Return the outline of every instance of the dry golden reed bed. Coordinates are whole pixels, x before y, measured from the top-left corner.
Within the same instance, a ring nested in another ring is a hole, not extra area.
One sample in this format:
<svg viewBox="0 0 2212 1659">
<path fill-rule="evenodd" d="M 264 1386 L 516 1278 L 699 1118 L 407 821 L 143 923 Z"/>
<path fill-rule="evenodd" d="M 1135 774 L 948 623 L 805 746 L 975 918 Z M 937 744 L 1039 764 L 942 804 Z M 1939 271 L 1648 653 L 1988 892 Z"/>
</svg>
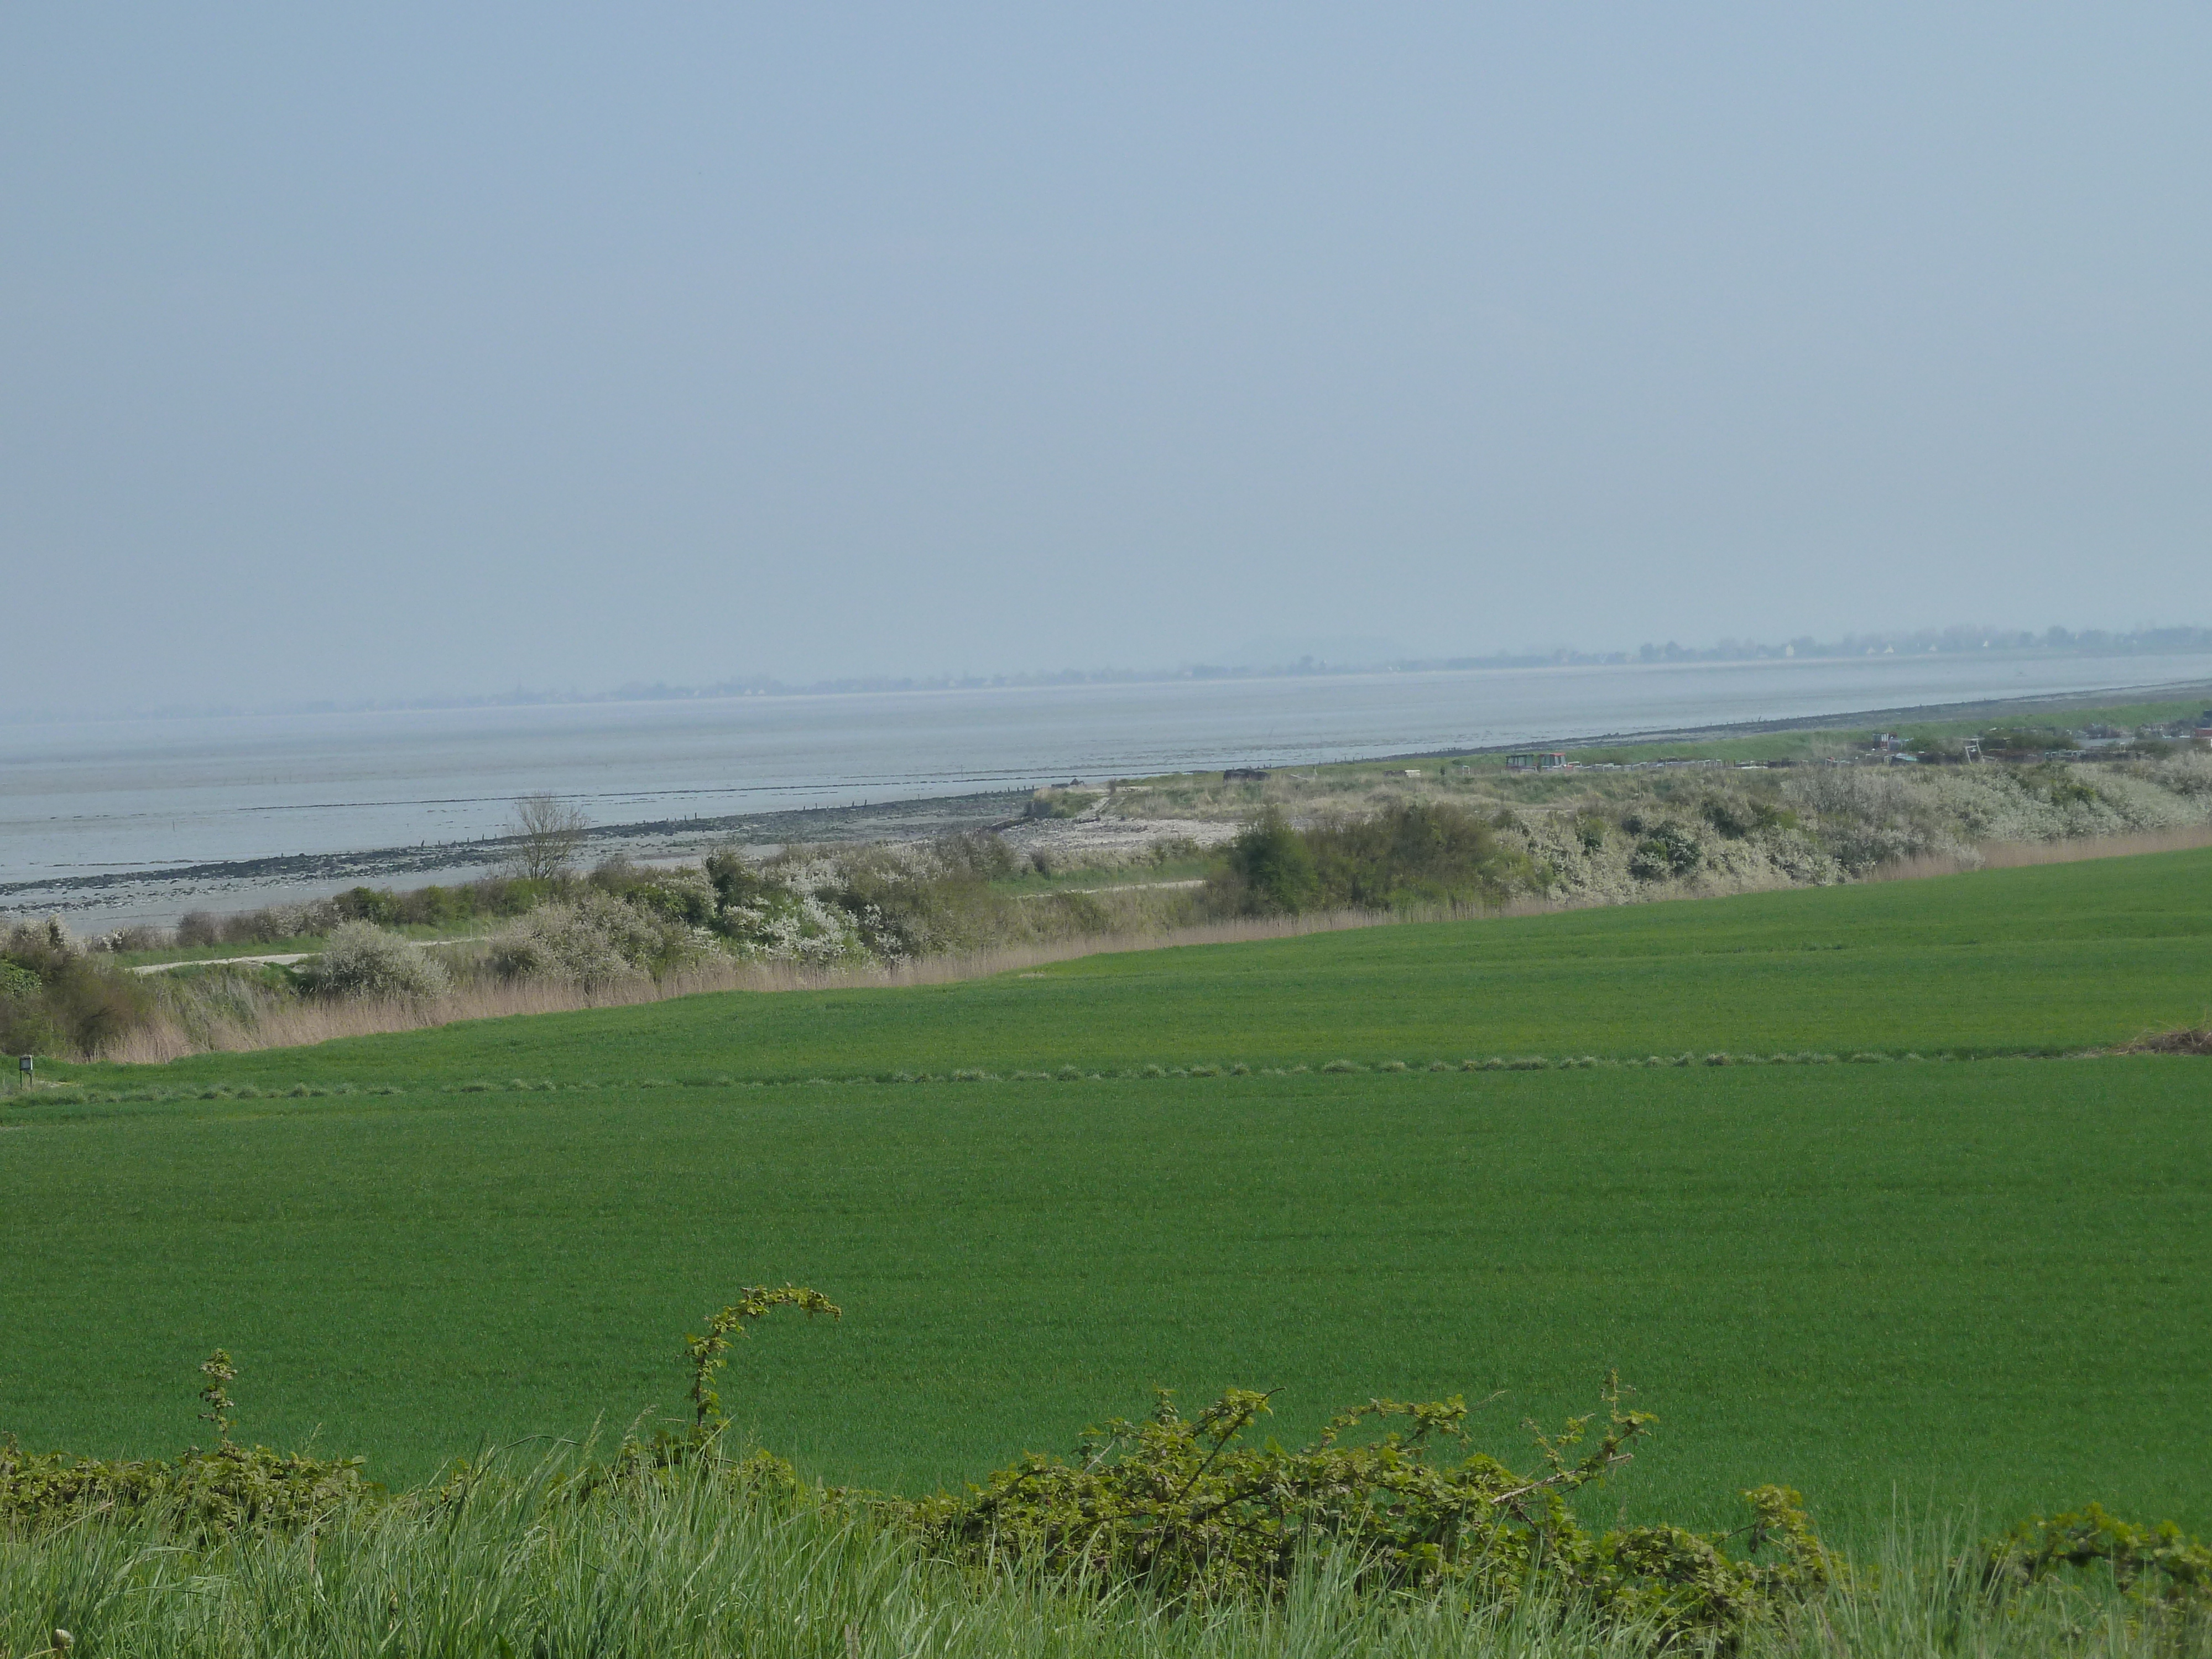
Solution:
<svg viewBox="0 0 2212 1659">
<path fill-rule="evenodd" d="M 1978 868 L 1996 869 L 2068 863 L 2113 857 L 2186 850 L 2212 845 L 2212 826 L 2199 825 L 2118 836 L 2037 842 L 1988 842 L 1978 844 L 1972 857 L 1923 855 L 1879 866 L 1864 878 L 1870 881 L 1906 880 L 1954 874 Z"/>
</svg>

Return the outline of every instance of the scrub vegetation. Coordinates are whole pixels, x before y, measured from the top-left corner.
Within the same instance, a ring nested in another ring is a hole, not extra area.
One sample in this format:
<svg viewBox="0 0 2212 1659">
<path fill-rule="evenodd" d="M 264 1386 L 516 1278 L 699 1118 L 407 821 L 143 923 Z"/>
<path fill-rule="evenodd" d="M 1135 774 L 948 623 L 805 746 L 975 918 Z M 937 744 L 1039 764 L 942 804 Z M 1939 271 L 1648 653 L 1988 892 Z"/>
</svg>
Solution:
<svg viewBox="0 0 2212 1659">
<path fill-rule="evenodd" d="M 2191 843 L 2212 832 L 2212 758 L 2192 752 L 2154 761 L 1912 768 L 1832 765 L 1747 771 L 1701 767 L 1512 778 L 1494 769 L 1238 780 L 1188 789 L 1176 811 L 1239 812 L 1244 827 L 1207 859 L 1188 840 L 1164 839 L 1135 862 L 1118 850 L 1077 884 L 1081 849 L 1020 848 L 1006 836 L 976 831 L 922 844 L 792 848 L 763 862 L 731 848 L 693 866 L 641 866 L 613 860 L 581 876 L 542 848 L 529 874 L 404 894 L 360 887 L 312 907 L 277 907 L 221 925 L 190 917 L 176 938 L 295 945 L 304 963 L 192 963 L 216 953 L 204 942 L 167 963 L 145 929 L 78 946 L 58 922 L 19 927 L 0 944 L 0 1039 L 21 1052 L 153 1059 L 515 1012 L 735 988 L 942 973 L 1170 940 L 1225 924 L 1310 918 L 1322 927 L 1630 902 L 1940 872 L 2012 861 L 2026 851 Z M 1158 810 L 1151 788 L 1085 796 L 1084 813 Z M 176 969 L 143 984 L 152 963 Z"/>
<path fill-rule="evenodd" d="M 1109 797 L 1107 812 L 1294 827 L 1317 856 L 1324 844 L 1371 848 L 1358 875 L 1302 902 L 1328 903 L 1335 892 L 1358 891 L 1362 905 L 1413 905 L 1439 889 L 1432 872 L 1393 881 L 1387 852 L 1413 823 L 1427 830 L 1431 843 L 1480 828 L 1492 844 L 1463 854 L 1443 890 L 1597 904 L 1863 879 L 1901 861 L 1939 860 L 1962 869 L 1979 866 L 1993 847 L 2051 844 L 2118 836 L 2203 833 L 2212 822 L 2212 757 L 2191 750 L 2164 757 L 2091 762 L 2034 759 L 1947 766 L 1826 762 L 1750 766 L 1703 760 L 1512 775 L 1490 757 L 1478 763 L 1431 762 L 1414 769 L 1368 764 L 1274 774 L 1261 780 L 1182 779 L 1128 786 Z"/>
</svg>

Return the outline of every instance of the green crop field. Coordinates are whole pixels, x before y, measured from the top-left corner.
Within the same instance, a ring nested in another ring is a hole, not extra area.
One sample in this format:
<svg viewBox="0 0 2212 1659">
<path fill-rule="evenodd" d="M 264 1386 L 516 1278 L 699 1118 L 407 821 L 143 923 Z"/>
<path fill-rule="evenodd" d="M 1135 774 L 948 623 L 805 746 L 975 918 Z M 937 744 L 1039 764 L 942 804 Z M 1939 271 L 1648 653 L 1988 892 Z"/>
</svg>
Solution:
<svg viewBox="0 0 2212 1659">
<path fill-rule="evenodd" d="M 1274 1388 L 1285 1436 L 1368 1395 L 1486 1396 L 1486 1442 L 1510 1448 L 1519 1419 L 1584 1409 L 1616 1366 L 1662 1429 L 1615 1492 L 1630 1513 L 1721 1522 L 1737 1487 L 1769 1479 L 1802 1486 L 1838 1528 L 1909 1503 L 1979 1501 L 1991 1517 L 2088 1499 L 2204 1526 L 2212 1438 L 2199 1406 L 2212 1352 L 2212 1144 L 2202 1060 L 1968 1057 L 2060 1053 L 2202 1018 L 2212 996 L 2212 854 L 2186 853 L 1905 883 L 1092 958 L 1004 978 L 920 989 L 721 995 L 143 1067 L 76 1067 L 90 1085 L 170 1098 L 0 1104 L 0 1202 L 12 1223 L 0 1359 L 0 1426 L 33 1445 L 156 1452 L 193 1437 L 192 1363 L 219 1343 L 240 1360 L 242 1433 L 367 1454 L 386 1479 L 408 1479 L 489 1437 L 571 1433 L 681 1403 L 680 1334 L 745 1281 L 799 1279 L 845 1304 L 841 1324 L 767 1326 L 736 1357 L 723 1395 L 763 1439 L 826 1478 L 912 1488 L 981 1471 L 1172 1387 L 1188 1402 L 1231 1382 Z M 1927 1061 L 1431 1072 L 1475 1056 L 1683 1054 L 1928 1054 Z M 1256 1073 L 1015 1081 L 1015 1072 L 1188 1070 L 1200 1061 Z"/>
</svg>

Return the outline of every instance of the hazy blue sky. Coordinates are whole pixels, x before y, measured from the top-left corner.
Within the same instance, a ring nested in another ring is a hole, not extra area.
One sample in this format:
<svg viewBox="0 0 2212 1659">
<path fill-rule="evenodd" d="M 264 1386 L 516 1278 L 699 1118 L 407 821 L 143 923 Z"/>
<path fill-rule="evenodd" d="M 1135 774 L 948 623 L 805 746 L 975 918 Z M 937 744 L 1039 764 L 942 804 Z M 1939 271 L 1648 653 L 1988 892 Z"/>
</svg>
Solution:
<svg viewBox="0 0 2212 1659">
<path fill-rule="evenodd" d="M 0 577 L 9 634 L 1 704 L 379 696 L 670 681 L 1218 660 L 1256 636 L 1379 635 L 1423 653 L 1949 623 L 2107 625 L 2212 619 L 2212 9 L 2192 4 L 1162 5 L 111 5 L 17 3 L 0 10 Z"/>
</svg>

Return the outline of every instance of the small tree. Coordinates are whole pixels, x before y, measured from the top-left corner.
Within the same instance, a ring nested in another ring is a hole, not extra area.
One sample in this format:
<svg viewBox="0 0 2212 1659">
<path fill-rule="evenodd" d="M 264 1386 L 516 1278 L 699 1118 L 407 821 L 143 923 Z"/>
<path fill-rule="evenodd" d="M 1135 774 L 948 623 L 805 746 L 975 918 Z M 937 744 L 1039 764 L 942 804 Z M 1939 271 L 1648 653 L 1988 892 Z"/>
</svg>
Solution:
<svg viewBox="0 0 2212 1659">
<path fill-rule="evenodd" d="M 509 860 L 518 875 L 531 880 L 550 880 L 569 873 L 592 821 L 575 804 L 548 793 L 521 796 L 514 801 L 509 836 L 514 849 Z"/>
</svg>

